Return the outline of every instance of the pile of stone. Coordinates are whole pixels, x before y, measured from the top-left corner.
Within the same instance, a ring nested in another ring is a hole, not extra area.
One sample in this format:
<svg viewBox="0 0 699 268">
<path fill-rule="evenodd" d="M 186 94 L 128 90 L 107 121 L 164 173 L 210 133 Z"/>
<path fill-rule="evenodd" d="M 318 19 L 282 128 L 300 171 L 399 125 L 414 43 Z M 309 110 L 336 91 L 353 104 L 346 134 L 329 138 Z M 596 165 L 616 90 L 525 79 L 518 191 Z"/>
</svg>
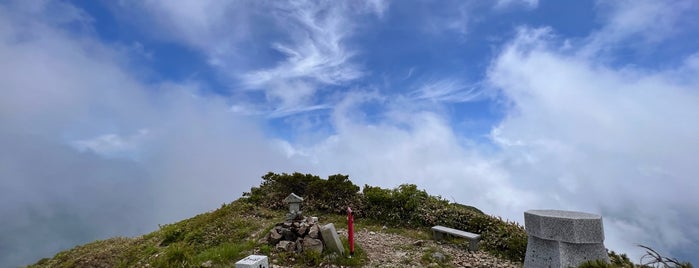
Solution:
<svg viewBox="0 0 699 268">
<path fill-rule="evenodd" d="M 294 252 L 298 253 L 306 251 L 314 251 L 321 254 L 325 246 L 331 251 L 344 255 L 344 249 L 332 222 L 322 227 L 318 222 L 318 217 L 304 217 L 300 209 L 303 198 L 292 193 L 282 201 L 290 205 L 286 220 L 282 223 L 278 223 L 262 240 L 275 247 L 278 252 Z"/>
<path fill-rule="evenodd" d="M 311 250 L 320 253 L 323 251 L 324 245 L 322 241 L 320 228 L 316 217 L 304 217 L 299 215 L 299 216 L 293 219 L 284 221 L 283 223 L 279 223 L 269 232 L 265 238 L 268 244 L 274 246 L 277 251 L 284 252 L 294 252 L 298 253 Z"/>
</svg>

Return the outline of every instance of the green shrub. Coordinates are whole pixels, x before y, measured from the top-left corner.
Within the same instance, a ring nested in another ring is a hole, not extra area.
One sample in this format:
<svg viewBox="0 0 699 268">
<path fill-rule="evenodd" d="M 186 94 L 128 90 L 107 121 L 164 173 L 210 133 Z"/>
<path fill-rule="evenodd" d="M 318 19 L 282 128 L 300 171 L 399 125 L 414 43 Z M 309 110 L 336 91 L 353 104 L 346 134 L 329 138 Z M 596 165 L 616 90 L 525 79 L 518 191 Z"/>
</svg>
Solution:
<svg viewBox="0 0 699 268">
<path fill-rule="evenodd" d="M 361 209 L 361 198 L 358 194 L 360 188 L 349 180 L 349 176 L 339 174 L 329 176 L 326 181 L 315 175 L 297 173 L 289 174 L 286 173 L 278 174 L 270 172 L 261 177 L 263 181 L 259 187 L 253 187 L 250 192 L 244 194 L 251 203 L 272 209 L 286 209 L 287 205 L 283 203 L 283 199 L 287 197 L 289 194 L 294 193 L 304 198 L 302 210 L 307 210 L 337 213 L 344 213 L 346 207 L 350 206 L 359 212 Z"/>
<path fill-rule="evenodd" d="M 386 224 L 395 226 L 418 227 L 429 225 L 428 220 L 425 216 L 430 217 L 430 215 L 421 215 L 427 211 L 424 206 L 435 207 L 439 207 L 439 205 L 431 205 L 425 203 L 439 203 L 442 205 L 448 205 L 448 202 L 430 196 L 423 190 L 418 190 L 416 185 L 410 184 L 404 184 L 393 190 L 365 185 L 363 190 L 364 204 L 364 213 L 366 217 L 384 221 Z"/>
<path fill-rule="evenodd" d="M 173 243 L 181 241 L 184 237 L 185 232 L 180 228 L 178 226 L 172 225 L 162 225 L 164 226 L 160 226 L 162 233 L 163 240 L 162 241 L 160 245 L 162 246 L 166 246 Z"/>
<path fill-rule="evenodd" d="M 613 251 L 609 251 L 608 254 L 610 261 L 613 266 L 613 267 L 626 268 L 632 268 L 636 267 L 630 260 L 626 254 L 618 254 Z"/>
<path fill-rule="evenodd" d="M 356 213 L 360 213 L 361 199 L 358 193 L 360 188 L 349 180 L 349 176 L 337 174 L 329 176 L 327 180 L 319 179 L 308 184 L 306 205 L 313 210 L 337 213 L 344 213 L 344 212 L 348 206 L 353 207 Z"/>
<path fill-rule="evenodd" d="M 292 174 L 283 173 L 277 174 L 269 171 L 266 175 L 262 176 L 262 182 L 260 187 L 253 187 L 250 192 L 243 194 L 249 196 L 248 200 L 255 204 L 256 204 L 273 209 L 282 209 L 286 207 L 283 201 L 291 192 L 303 197 L 306 196 L 306 192 L 310 184 L 315 181 L 321 180 L 320 177 L 309 174 L 302 174 L 297 172 Z"/>
</svg>

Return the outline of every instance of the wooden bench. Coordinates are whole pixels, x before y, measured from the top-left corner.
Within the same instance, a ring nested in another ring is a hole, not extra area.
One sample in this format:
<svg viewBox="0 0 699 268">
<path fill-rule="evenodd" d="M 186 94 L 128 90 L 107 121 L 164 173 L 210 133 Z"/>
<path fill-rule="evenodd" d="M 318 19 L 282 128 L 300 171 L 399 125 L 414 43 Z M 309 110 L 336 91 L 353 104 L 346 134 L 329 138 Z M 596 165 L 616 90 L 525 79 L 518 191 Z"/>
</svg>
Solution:
<svg viewBox="0 0 699 268">
<path fill-rule="evenodd" d="M 435 226 L 431 228 L 435 240 L 443 240 L 443 234 L 447 234 L 467 239 L 469 242 L 469 250 L 474 251 L 478 250 L 478 244 L 480 240 L 481 235 L 460 230 L 442 226 Z"/>
</svg>

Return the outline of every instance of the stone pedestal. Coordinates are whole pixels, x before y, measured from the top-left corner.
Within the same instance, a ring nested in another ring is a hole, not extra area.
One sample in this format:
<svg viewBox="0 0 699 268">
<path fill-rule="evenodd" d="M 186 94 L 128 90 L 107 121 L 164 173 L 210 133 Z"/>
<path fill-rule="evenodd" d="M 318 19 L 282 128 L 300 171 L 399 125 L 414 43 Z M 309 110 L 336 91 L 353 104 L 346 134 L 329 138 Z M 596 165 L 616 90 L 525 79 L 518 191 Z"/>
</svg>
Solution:
<svg viewBox="0 0 699 268">
<path fill-rule="evenodd" d="M 608 256 L 603 243 L 604 239 L 603 225 L 601 216 L 593 214 L 581 212 L 553 210 L 529 210 L 524 213 L 525 219 L 525 228 L 528 235 L 528 242 L 524 264 L 524 268 L 547 267 L 558 268 L 577 267 L 583 262 L 600 259 L 609 262 Z"/>
</svg>

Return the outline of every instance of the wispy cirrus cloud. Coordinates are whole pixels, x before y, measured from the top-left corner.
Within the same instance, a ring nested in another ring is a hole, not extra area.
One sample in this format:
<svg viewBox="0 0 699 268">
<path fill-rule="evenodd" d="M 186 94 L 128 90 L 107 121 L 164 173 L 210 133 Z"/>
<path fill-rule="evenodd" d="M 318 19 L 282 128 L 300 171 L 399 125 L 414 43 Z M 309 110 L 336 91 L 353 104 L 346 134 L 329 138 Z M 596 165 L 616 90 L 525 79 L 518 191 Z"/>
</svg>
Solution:
<svg viewBox="0 0 699 268">
<path fill-rule="evenodd" d="M 527 8 L 535 8 L 539 5 L 539 0 L 497 0 L 495 6 L 495 8 L 502 9 L 502 8 L 506 8 L 514 6 L 523 6 Z"/>
<path fill-rule="evenodd" d="M 325 105 L 326 100 L 318 97 L 317 92 L 328 86 L 338 86 L 362 77 L 365 73 L 360 64 L 352 61 L 359 51 L 347 45 L 347 38 L 353 35 L 359 24 L 358 19 L 362 16 L 382 16 L 389 6 L 387 1 L 372 0 L 341 3 L 306 1 L 276 2 L 239 1 L 235 2 L 215 1 L 189 1 L 174 3 L 167 1 L 127 2 L 121 5 L 125 8 L 135 7 L 142 12 L 154 15 L 155 27 L 151 26 L 153 32 L 165 31 L 161 34 L 189 45 L 204 52 L 208 57 L 208 62 L 243 88 L 234 87 L 234 95 L 249 92 L 262 92 L 265 96 L 266 106 L 254 105 L 258 110 L 248 113 L 267 113 L 274 117 L 309 110 Z M 280 57 L 254 59 L 249 56 L 250 51 L 264 51 L 268 49 L 275 51 Z M 252 107 L 240 102 L 233 105 Z M 268 38 L 272 33 L 276 38 Z"/>
<path fill-rule="evenodd" d="M 411 92 L 409 95 L 413 98 L 438 102 L 443 102 L 456 103 L 472 101 L 484 98 L 483 88 L 478 88 L 477 85 L 469 85 L 457 79 L 443 79 L 425 83 L 416 90 Z"/>
<path fill-rule="evenodd" d="M 642 1 L 617 1 L 609 2 L 601 1 L 597 3 L 600 20 L 604 22 L 604 27 L 589 36 L 585 43 L 585 47 L 578 53 L 589 56 L 594 55 L 600 56 L 602 52 L 608 57 L 620 49 L 645 50 L 650 46 L 656 46 L 669 38 L 673 38 L 685 31 L 682 25 L 691 25 L 699 23 L 699 19 L 692 15 L 699 12 L 699 5 L 694 1 L 684 1 L 664 2 L 646 0 Z"/>
<path fill-rule="evenodd" d="M 241 78 L 247 89 L 264 91 L 268 99 L 277 107 L 275 111 L 281 110 L 290 111 L 303 111 L 308 109 L 294 107 L 315 106 L 324 101 L 317 99 L 316 93 L 324 87 L 341 85 L 364 76 L 364 72 L 360 66 L 351 60 L 357 53 L 346 46 L 346 40 L 354 31 L 356 27 L 352 17 L 357 15 L 355 11 L 350 10 L 351 6 L 326 2 L 322 4 L 301 1 L 290 4 L 278 6 L 275 12 L 277 24 L 287 32 L 290 38 L 289 42 L 274 42 L 270 45 L 286 57 L 273 67 L 247 72 Z M 384 7 L 371 4 L 373 11 L 380 15 L 383 11 Z"/>
</svg>

